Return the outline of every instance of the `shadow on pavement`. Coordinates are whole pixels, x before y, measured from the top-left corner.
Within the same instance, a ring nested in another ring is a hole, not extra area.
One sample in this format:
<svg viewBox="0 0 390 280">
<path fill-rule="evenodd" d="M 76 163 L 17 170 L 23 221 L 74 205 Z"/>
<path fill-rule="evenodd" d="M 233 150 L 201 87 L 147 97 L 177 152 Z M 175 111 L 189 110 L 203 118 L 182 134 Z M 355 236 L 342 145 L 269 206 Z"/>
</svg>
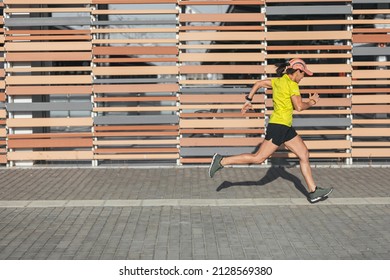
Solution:
<svg viewBox="0 0 390 280">
<path fill-rule="evenodd" d="M 308 197 L 308 192 L 306 188 L 302 183 L 300 179 L 291 173 L 287 172 L 286 167 L 270 167 L 264 177 L 257 181 L 247 181 L 233 182 L 225 181 L 215 190 L 218 192 L 225 189 L 236 186 L 262 186 L 267 184 L 277 179 L 278 178 L 282 178 L 291 182 L 294 183 L 295 188 L 299 191 L 305 196 Z"/>
</svg>

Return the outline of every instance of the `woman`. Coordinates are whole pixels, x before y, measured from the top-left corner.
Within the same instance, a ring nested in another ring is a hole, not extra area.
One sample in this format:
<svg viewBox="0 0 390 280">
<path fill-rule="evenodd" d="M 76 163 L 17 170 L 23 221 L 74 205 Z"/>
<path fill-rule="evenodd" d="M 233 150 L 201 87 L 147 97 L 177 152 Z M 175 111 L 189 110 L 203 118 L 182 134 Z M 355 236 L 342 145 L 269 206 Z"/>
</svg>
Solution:
<svg viewBox="0 0 390 280">
<path fill-rule="evenodd" d="M 325 198 L 332 192 L 333 188 L 321 188 L 317 187 L 312 176 L 309 160 L 309 153 L 307 148 L 301 137 L 297 134 L 295 130 L 292 126 L 293 116 L 293 110 L 302 111 L 308 109 L 316 104 L 319 100 L 319 94 L 310 94 L 308 102 L 304 102 L 301 97 L 298 85 L 305 75 L 312 76 L 313 74 L 307 67 L 303 60 L 298 58 L 288 61 L 290 62 L 278 65 L 276 72 L 279 78 L 261 80 L 255 83 L 249 94 L 245 97 L 246 101 L 241 111 L 244 114 L 247 110 L 252 109 L 252 100 L 255 93 L 261 88 L 273 88 L 273 97 L 274 111 L 271 116 L 267 128 L 266 137 L 257 153 L 251 154 L 247 153 L 228 157 L 223 157 L 218 154 L 214 154 L 209 170 L 209 176 L 212 178 L 217 171 L 228 165 L 262 163 L 276 151 L 279 146 L 283 144 L 299 158 L 301 171 L 309 190 L 309 201 L 313 203 Z"/>
</svg>

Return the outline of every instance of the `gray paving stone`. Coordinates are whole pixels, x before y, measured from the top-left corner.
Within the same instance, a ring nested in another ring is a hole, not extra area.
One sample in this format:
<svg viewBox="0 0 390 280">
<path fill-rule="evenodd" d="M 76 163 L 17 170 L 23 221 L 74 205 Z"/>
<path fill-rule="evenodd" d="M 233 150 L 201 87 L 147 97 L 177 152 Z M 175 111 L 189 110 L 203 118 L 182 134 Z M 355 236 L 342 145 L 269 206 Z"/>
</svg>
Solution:
<svg viewBox="0 0 390 280">
<path fill-rule="evenodd" d="M 298 168 L 226 168 L 213 179 L 207 179 L 206 168 L 106 169 L 49 168 L 45 169 L 0 169 L 2 180 L 0 184 L 0 259 L 385 259 L 390 260 L 390 185 L 390 173 L 388 168 L 319 168 L 313 170 L 319 185 L 336 187 L 330 199 L 311 206 L 297 187 L 303 182 Z"/>
</svg>

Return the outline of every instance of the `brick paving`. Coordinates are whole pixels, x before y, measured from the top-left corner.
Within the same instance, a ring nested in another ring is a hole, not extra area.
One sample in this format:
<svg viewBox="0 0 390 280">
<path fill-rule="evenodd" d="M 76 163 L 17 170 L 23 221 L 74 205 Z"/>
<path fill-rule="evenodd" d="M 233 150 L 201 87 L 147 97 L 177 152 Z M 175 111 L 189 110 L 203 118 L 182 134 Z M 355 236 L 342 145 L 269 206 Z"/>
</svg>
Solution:
<svg viewBox="0 0 390 280">
<path fill-rule="evenodd" d="M 108 259 L 153 259 L 157 260 L 176 259 L 186 260 L 191 259 L 301 259 L 390 259 L 390 168 L 314 168 L 313 173 L 318 185 L 335 189 L 330 198 L 313 205 L 309 204 L 306 199 L 307 192 L 298 168 L 225 168 L 212 179 L 208 178 L 207 169 L 202 167 L 126 168 L 4 168 L 0 170 L 0 259 Z"/>
</svg>

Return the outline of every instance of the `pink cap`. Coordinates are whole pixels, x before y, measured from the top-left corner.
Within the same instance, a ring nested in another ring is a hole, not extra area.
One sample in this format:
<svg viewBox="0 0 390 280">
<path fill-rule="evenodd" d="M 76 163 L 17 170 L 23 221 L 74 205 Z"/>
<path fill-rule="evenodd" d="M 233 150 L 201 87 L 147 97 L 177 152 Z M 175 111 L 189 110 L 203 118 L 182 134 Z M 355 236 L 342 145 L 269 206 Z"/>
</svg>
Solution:
<svg viewBox="0 0 390 280">
<path fill-rule="evenodd" d="M 312 73 L 307 67 L 306 64 L 303 60 L 298 58 L 294 58 L 289 61 L 290 66 L 289 66 L 286 68 L 298 69 L 306 73 L 307 75 L 311 76 L 313 75 L 313 71 Z"/>
</svg>

